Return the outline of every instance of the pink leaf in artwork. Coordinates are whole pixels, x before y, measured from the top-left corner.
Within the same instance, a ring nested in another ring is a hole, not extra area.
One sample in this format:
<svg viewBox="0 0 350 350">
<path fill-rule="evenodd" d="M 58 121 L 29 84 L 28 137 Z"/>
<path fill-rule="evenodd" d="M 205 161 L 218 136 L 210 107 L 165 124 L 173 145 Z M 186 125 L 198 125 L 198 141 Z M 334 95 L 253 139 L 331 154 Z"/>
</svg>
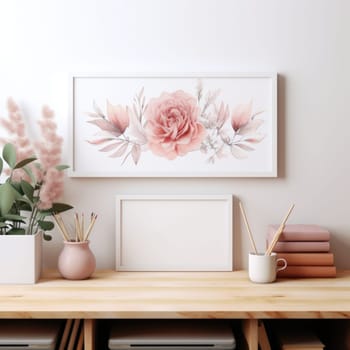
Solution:
<svg viewBox="0 0 350 350">
<path fill-rule="evenodd" d="M 265 134 L 260 133 L 256 133 L 255 135 L 250 137 L 244 140 L 247 142 L 252 143 L 258 143 L 262 141 L 265 137 Z"/>
<path fill-rule="evenodd" d="M 248 157 L 246 152 L 244 151 L 240 148 L 235 145 L 232 145 L 231 150 L 232 155 L 236 158 L 239 159 L 244 159 Z"/>
<path fill-rule="evenodd" d="M 107 114 L 108 118 L 113 125 L 123 134 L 129 125 L 130 118 L 129 117 L 129 109 L 128 107 L 124 108 L 120 105 L 112 105 L 107 99 Z"/>
<path fill-rule="evenodd" d="M 87 140 L 87 142 L 91 144 L 96 145 L 102 144 L 111 140 L 113 139 L 111 138 L 104 138 L 100 139 L 92 140 Z"/>
<path fill-rule="evenodd" d="M 232 115 L 231 123 L 234 130 L 237 131 L 248 123 L 251 118 L 252 114 L 252 100 L 250 103 L 246 104 L 241 104 L 239 105 L 233 110 Z"/>
<path fill-rule="evenodd" d="M 132 148 L 131 155 L 132 153 L 132 157 L 134 161 L 135 165 L 137 165 L 141 155 L 141 149 L 140 145 L 136 144 L 134 144 Z"/>
<path fill-rule="evenodd" d="M 255 133 L 260 126 L 264 123 L 264 121 L 260 119 L 253 119 L 255 120 L 251 120 L 250 122 L 240 129 L 238 133 L 241 135 L 247 135 Z"/>
<path fill-rule="evenodd" d="M 119 147 L 124 141 L 120 141 L 122 140 L 118 141 L 112 143 L 108 145 L 103 147 L 104 148 L 99 149 L 99 151 L 103 152 L 107 152 L 115 149 Z"/>
<path fill-rule="evenodd" d="M 117 151 L 111 154 L 110 157 L 113 158 L 121 157 L 125 152 L 127 149 L 129 144 L 127 143 L 129 142 L 124 142 Z"/>
<path fill-rule="evenodd" d="M 92 120 L 87 122 L 95 125 L 98 126 L 101 130 L 108 131 L 115 133 L 119 134 L 117 135 L 121 135 L 121 134 L 120 130 L 116 128 L 116 127 L 106 120 L 104 119 L 95 119 L 97 120 Z"/>
</svg>

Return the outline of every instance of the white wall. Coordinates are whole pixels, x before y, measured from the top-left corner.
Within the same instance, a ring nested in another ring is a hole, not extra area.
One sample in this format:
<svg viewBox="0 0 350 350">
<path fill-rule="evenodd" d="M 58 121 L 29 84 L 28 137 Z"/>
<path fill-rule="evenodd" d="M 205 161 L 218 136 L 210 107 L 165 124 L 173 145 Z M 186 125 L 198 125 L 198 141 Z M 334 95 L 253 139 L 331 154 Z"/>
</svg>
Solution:
<svg viewBox="0 0 350 350">
<path fill-rule="evenodd" d="M 142 72 L 146 73 L 169 72 L 258 72 L 275 71 L 279 73 L 279 177 L 275 179 L 216 179 L 67 179 L 65 201 L 74 204 L 78 211 L 94 211 L 100 214 L 91 244 L 100 268 L 114 267 L 114 194 L 122 193 L 139 194 L 188 193 L 232 193 L 244 202 L 259 247 L 264 248 L 264 237 L 267 224 L 279 222 L 292 202 L 297 204 L 289 223 L 316 223 L 327 227 L 332 233 L 332 245 L 338 268 L 350 268 L 350 184 L 350 139 L 349 90 L 350 72 L 350 3 L 346 0 L 264 0 L 65 0 L 12 0 L 0 2 L 0 114 L 6 114 L 5 104 L 7 96 L 13 96 L 27 114 L 34 120 L 38 115 L 42 104 L 47 103 L 56 111 L 60 131 L 67 141 L 68 107 L 68 88 L 66 78 L 68 72 Z M 246 266 L 249 243 L 236 209 L 235 240 L 235 260 L 237 268 Z M 58 233 L 54 241 L 45 245 L 46 266 L 55 266 L 62 242 Z M 68 146 L 64 157 L 68 160 Z"/>
</svg>

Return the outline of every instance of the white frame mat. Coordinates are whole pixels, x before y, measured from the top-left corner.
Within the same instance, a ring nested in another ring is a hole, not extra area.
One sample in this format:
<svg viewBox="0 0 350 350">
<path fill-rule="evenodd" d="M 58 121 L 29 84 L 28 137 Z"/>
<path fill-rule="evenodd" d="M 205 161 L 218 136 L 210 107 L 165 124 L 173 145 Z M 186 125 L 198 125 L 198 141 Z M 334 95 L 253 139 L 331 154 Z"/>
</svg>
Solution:
<svg viewBox="0 0 350 350">
<path fill-rule="evenodd" d="M 117 195 L 116 200 L 116 271 L 233 271 L 233 195 Z"/>
</svg>

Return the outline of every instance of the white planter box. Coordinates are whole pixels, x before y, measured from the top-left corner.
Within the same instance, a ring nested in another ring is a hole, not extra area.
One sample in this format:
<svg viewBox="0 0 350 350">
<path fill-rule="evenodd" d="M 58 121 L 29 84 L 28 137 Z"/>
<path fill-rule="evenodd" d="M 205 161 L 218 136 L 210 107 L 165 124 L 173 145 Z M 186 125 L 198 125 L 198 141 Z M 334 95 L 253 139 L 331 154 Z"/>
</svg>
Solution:
<svg viewBox="0 0 350 350">
<path fill-rule="evenodd" d="M 0 284 L 32 284 L 37 282 L 40 277 L 42 266 L 42 233 L 38 233 L 35 235 L 0 235 Z"/>
</svg>

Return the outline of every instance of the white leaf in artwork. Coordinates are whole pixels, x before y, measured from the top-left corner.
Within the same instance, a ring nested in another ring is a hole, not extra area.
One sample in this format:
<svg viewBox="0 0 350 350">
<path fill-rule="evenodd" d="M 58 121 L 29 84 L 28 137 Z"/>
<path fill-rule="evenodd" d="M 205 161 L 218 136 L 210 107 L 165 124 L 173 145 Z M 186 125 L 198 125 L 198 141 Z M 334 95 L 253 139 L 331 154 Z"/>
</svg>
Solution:
<svg viewBox="0 0 350 350">
<path fill-rule="evenodd" d="M 140 120 L 138 119 L 134 113 L 132 113 L 131 116 L 131 123 L 129 127 L 129 134 L 133 136 L 138 142 L 138 144 L 142 145 L 147 143 L 147 139 L 145 131 L 141 124 Z"/>
<path fill-rule="evenodd" d="M 98 150 L 102 152 L 107 152 L 113 150 L 117 148 L 123 143 L 125 142 L 121 140 L 117 141 L 116 141 Z"/>
<path fill-rule="evenodd" d="M 92 118 L 99 118 L 100 117 L 97 113 L 91 112 L 86 112 L 87 115 Z"/>
<path fill-rule="evenodd" d="M 102 111 L 98 106 L 94 100 L 93 103 L 93 107 L 97 115 L 102 118 L 106 118 L 105 117 Z"/>
<path fill-rule="evenodd" d="M 246 144 L 242 143 L 238 143 L 234 145 L 246 151 L 252 151 L 256 150 L 252 147 Z"/>
<path fill-rule="evenodd" d="M 243 127 L 239 129 L 238 134 L 241 135 L 246 135 L 250 134 L 255 133 L 260 126 L 264 123 L 264 121 L 260 119 L 256 119 L 252 120 L 244 126 Z"/>
<path fill-rule="evenodd" d="M 129 144 L 128 142 L 124 142 L 116 152 L 112 153 L 109 157 L 114 158 L 120 157 L 124 154 L 127 149 Z"/>
<path fill-rule="evenodd" d="M 141 155 L 141 149 L 140 145 L 136 144 L 134 144 L 132 148 L 131 155 L 132 153 L 132 157 L 134 161 L 135 165 L 137 165 Z"/>
<path fill-rule="evenodd" d="M 238 159 L 244 159 L 248 157 L 247 153 L 240 148 L 235 145 L 232 145 L 231 148 L 231 152 L 234 157 Z"/>
</svg>

